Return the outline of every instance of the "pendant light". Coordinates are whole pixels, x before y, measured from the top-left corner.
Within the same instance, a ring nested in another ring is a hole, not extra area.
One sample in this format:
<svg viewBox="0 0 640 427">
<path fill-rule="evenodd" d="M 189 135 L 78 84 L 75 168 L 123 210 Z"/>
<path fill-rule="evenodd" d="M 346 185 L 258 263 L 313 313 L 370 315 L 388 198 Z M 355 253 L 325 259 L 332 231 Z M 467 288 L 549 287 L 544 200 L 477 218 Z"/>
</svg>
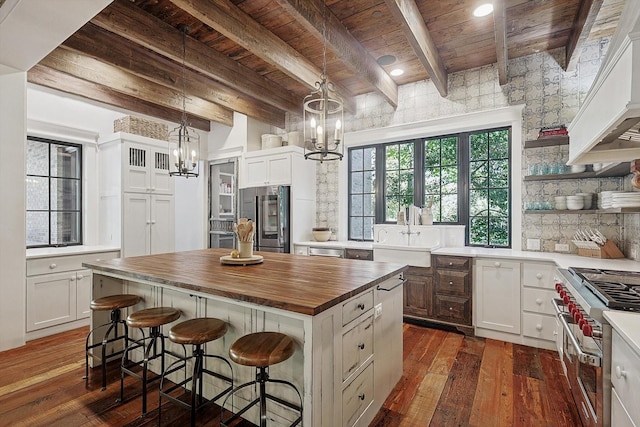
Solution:
<svg viewBox="0 0 640 427">
<path fill-rule="evenodd" d="M 188 127 L 187 123 L 186 104 L 186 68 L 185 64 L 186 52 L 186 35 L 190 30 L 188 26 L 180 24 L 179 29 L 183 32 L 182 39 L 182 92 L 183 110 L 180 125 L 172 130 L 169 134 L 169 154 L 170 158 L 169 167 L 169 176 L 197 177 L 199 174 L 199 167 L 198 156 L 200 153 L 200 135 L 192 128 Z"/>
<path fill-rule="evenodd" d="M 332 83 L 327 81 L 326 66 L 326 2 L 323 6 L 323 24 L 322 28 L 323 42 L 322 73 L 320 77 L 321 81 L 315 83 L 316 89 L 304 98 L 303 105 L 304 140 L 305 158 L 317 161 L 342 160 L 344 143 L 343 136 L 343 101 L 335 91 Z"/>
</svg>

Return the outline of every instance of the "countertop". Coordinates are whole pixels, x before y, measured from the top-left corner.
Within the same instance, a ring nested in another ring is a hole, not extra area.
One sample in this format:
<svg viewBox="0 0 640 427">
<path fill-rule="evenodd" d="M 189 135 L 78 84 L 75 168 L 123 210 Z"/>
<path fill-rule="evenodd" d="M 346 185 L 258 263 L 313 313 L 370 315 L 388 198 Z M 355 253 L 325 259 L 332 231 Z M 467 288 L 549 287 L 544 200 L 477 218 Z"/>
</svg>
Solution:
<svg viewBox="0 0 640 427">
<path fill-rule="evenodd" d="M 624 341 L 628 343 L 632 347 L 636 353 L 640 354 L 640 313 L 633 313 L 615 310 L 608 310 L 603 312 L 604 317 L 605 317 L 616 331 L 620 334 Z"/>
<path fill-rule="evenodd" d="M 106 246 L 100 245 L 81 245 L 77 246 L 55 247 L 26 249 L 26 259 L 46 258 L 49 257 L 62 256 L 79 255 L 95 253 L 119 251 L 119 247 Z"/>
<path fill-rule="evenodd" d="M 373 242 L 367 241 L 330 241 L 332 240 L 324 242 L 312 241 L 305 241 L 295 242 L 294 245 L 330 248 L 338 248 L 361 249 L 372 250 L 372 246 Z"/>
<path fill-rule="evenodd" d="M 215 295 L 232 299 L 309 315 L 316 315 L 406 270 L 408 266 L 391 263 L 374 263 L 348 259 L 315 257 L 265 252 L 253 252 L 264 257 L 264 263 L 252 265 L 221 265 L 220 257 L 229 254 L 228 249 L 206 249 L 137 257 L 123 258 L 97 262 L 85 262 L 82 266 L 133 281 L 138 280 Z"/>
</svg>

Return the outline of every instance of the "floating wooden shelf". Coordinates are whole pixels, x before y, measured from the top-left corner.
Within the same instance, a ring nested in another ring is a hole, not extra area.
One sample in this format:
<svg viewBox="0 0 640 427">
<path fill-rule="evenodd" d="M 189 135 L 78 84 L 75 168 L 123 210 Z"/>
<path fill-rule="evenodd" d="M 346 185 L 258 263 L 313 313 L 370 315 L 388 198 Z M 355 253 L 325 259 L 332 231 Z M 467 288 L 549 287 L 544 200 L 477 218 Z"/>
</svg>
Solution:
<svg viewBox="0 0 640 427">
<path fill-rule="evenodd" d="M 550 146 L 567 145 L 569 144 L 569 136 L 555 136 L 551 137 L 543 138 L 535 140 L 526 140 L 523 148 L 534 148 Z"/>
<path fill-rule="evenodd" d="M 615 177 L 621 177 L 630 174 L 630 166 L 629 162 L 622 162 L 620 163 L 613 163 L 597 171 L 588 171 L 576 173 L 553 174 L 543 175 L 529 175 L 524 177 L 524 181 L 540 181 L 551 180 L 574 179 L 596 178 Z"/>
<path fill-rule="evenodd" d="M 593 209 L 585 210 L 587 209 L 573 210 L 525 210 L 525 214 L 594 214 L 598 213 L 607 214 L 607 213 L 614 214 L 627 214 L 640 213 L 640 207 L 629 207 L 627 208 L 620 208 L 598 209 Z"/>
</svg>

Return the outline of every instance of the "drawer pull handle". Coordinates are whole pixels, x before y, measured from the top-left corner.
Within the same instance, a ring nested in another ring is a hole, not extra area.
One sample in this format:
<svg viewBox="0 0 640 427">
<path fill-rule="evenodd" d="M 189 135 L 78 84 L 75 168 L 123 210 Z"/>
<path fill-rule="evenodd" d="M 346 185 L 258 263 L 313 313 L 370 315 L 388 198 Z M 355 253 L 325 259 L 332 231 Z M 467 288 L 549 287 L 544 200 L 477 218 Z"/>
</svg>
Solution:
<svg viewBox="0 0 640 427">
<path fill-rule="evenodd" d="M 536 302 L 537 305 L 542 305 L 543 301 L 541 300 L 543 299 L 537 298 L 535 302 Z"/>
<path fill-rule="evenodd" d="M 543 275 L 541 273 L 537 273 L 536 276 L 537 279 L 542 279 Z"/>
<path fill-rule="evenodd" d="M 542 331 L 543 328 L 541 324 L 536 324 L 536 330 L 538 331 Z"/>
<path fill-rule="evenodd" d="M 353 365 L 348 368 L 347 372 L 351 372 L 352 370 L 358 366 L 358 362 L 355 362 Z"/>
<path fill-rule="evenodd" d="M 362 310 L 364 310 L 365 309 L 365 305 L 363 303 L 359 303 L 356 308 Z"/>
<path fill-rule="evenodd" d="M 494 264 L 496 268 L 499 268 L 501 265 L 501 263 L 499 262 L 495 262 Z"/>
<path fill-rule="evenodd" d="M 360 395 L 358 396 L 360 400 L 364 400 L 366 396 L 365 395 L 364 393 L 360 393 L 362 394 L 358 394 Z"/>
<path fill-rule="evenodd" d="M 619 366 L 616 366 L 615 371 L 616 376 L 618 379 L 623 378 L 627 379 L 627 373 L 624 369 Z"/>
<path fill-rule="evenodd" d="M 50 270 L 51 269 L 53 269 L 57 268 L 57 264 L 53 263 L 49 265 Z"/>
<path fill-rule="evenodd" d="M 362 350 L 365 348 L 365 344 L 364 343 L 360 343 L 359 345 L 358 343 L 358 347 L 361 351 Z"/>
</svg>

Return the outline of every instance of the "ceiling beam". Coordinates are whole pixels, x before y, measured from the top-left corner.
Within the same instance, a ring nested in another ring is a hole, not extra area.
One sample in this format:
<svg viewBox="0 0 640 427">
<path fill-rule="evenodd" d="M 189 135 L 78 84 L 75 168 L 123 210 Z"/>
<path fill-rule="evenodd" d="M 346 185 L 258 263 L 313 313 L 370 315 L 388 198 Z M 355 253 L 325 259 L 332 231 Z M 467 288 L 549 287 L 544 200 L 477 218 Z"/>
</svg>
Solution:
<svg viewBox="0 0 640 427">
<path fill-rule="evenodd" d="M 321 2 L 309 0 L 276 0 L 281 7 L 308 31 L 318 39 L 323 41 L 323 23 L 325 23 L 327 44 L 336 53 L 340 60 L 358 76 L 363 78 L 370 83 L 377 92 L 381 95 L 396 109 L 398 102 L 398 89 L 396 84 L 388 74 L 353 36 L 334 14 Z"/>
<path fill-rule="evenodd" d="M 578 62 L 584 44 L 588 38 L 592 27 L 603 3 L 603 0 L 583 0 L 579 2 L 579 9 L 574 20 L 565 50 L 566 54 L 565 61 L 566 66 L 565 71 L 573 71 Z"/>
<path fill-rule="evenodd" d="M 448 90 L 447 84 L 448 76 L 434 42 L 428 30 L 424 20 L 414 0 L 384 0 L 393 15 L 400 24 L 403 32 L 408 41 L 442 97 L 447 96 Z"/>
<path fill-rule="evenodd" d="M 285 42 L 260 24 L 228 0 L 169 0 L 174 4 L 187 12 L 233 41 L 278 69 L 295 80 L 315 90 L 322 71 Z M 345 110 L 355 112 L 356 106 L 353 94 L 339 83 L 333 81 L 334 86 L 343 99 Z"/>
<path fill-rule="evenodd" d="M 271 81 L 221 53 L 190 37 L 186 37 L 186 66 L 207 76 L 233 89 L 244 93 L 253 98 L 260 99 L 269 104 L 285 111 L 301 114 L 301 101 L 299 97 L 277 86 Z M 177 29 L 128 2 L 114 2 L 90 21 L 94 24 L 175 61 L 182 63 L 182 41 L 183 33 Z"/>
<path fill-rule="evenodd" d="M 58 71 L 98 84 L 109 87 L 118 92 L 143 99 L 151 103 L 178 110 L 182 110 L 183 104 L 183 96 L 182 91 L 165 87 L 124 71 L 114 66 L 102 62 L 95 59 L 73 51 L 61 45 L 39 62 L 40 64 Z M 192 96 L 185 99 L 185 110 L 190 114 L 230 126 L 233 126 L 233 112 L 217 104 Z"/>
<path fill-rule="evenodd" d="M 505 0 L 494 0 L 493 4 L 494 8 L 493 13 L 495 41 L 496 46 L 497 66 L 500 85 L 505 85 L 507 82 L 507 72 L 508 54 L 506 28 L 506 13 Z"/>
<path fill-rule="evenodd" d="M 67 93 L 122 109 L 176 123 L 180 122 L 183 112 L 153 104 L 135 97 L 123 94 L 105 86 L 83 80 L 73 76 L 51 69 L 42 65 L 36 65 L 27 72 L 27 78 L 28 82 Z M 211 121 L 188 115 L 188 121 L 191 126 L 197 129 L 209 132 Z"/>
<path fill-rule="evenodd" d="M 88 23 L 64 42 L 64 46 L 104 62 L 111 64 L 131 73 L 169 88 L 182 90 L 183 67 L 175 62 L 132 43 L 125 39 L 92 24 Z M 281 128 L 285 127 L 285 112 L 260 100 L 256 100 L 229 88 L 205 76 L 190 69 L 184 69 L 185 81 L 185 90 L 188 95 L 194 95 L 227 108 L 241 113 L 265 123 Z"/>
</svg>

